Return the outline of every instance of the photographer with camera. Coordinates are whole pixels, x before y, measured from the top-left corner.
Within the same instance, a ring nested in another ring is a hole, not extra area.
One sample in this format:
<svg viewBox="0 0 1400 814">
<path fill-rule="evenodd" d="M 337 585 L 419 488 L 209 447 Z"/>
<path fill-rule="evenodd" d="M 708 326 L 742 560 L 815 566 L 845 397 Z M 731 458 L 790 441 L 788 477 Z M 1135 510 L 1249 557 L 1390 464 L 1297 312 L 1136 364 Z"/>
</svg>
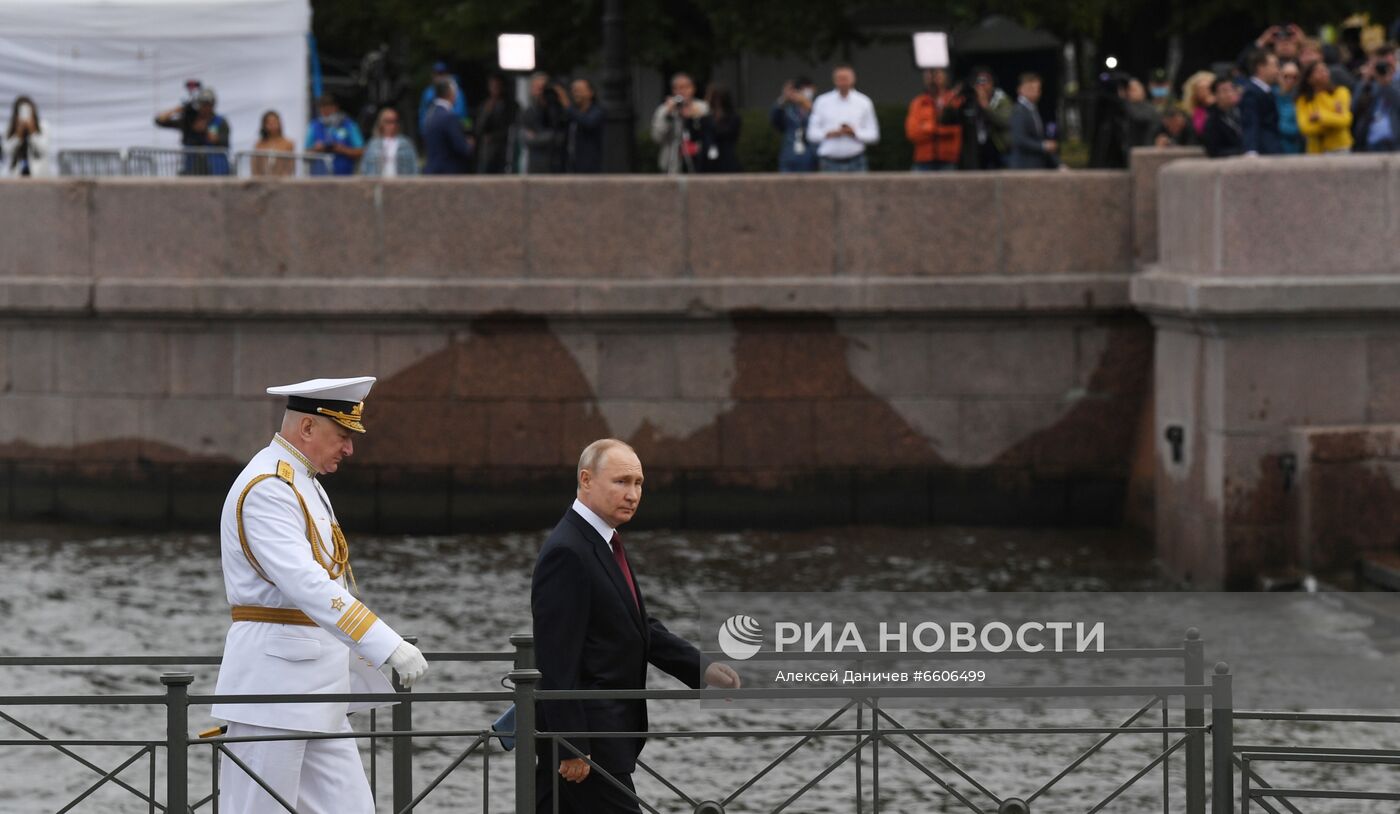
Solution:
<svg viewBox="0 0 1400 814">
<path fill-rule="evenodd" d="M 186 81 L 187 97 L 181 104 L 158 114 L 154 121 L 157 126 L 181 130 L 182 147 L 227 149 L 230 142 L 230 129 L 227 121 L 215 111 L 216 97 L 214 89 L 204 87 L 199 80 Z M 185 175 L 228 175 L 230 167 L 227 155 L 196 152 L 185 155 L 181 173 Z"/>
<path fill-rule="evenodd" d="M 654 112 L 651 124 L 651 134 L 659 149 L 658 161 L 661 171 L 668 174 L 693 173 L 698 169 L 703 133 L 702 119 L 710 112 L 707 103 L 695 98 L 695 83 L 687 73 L 676 73 L 670 81 L 671 94 Z"/>
<path fill-rule="evenodd" d="M 1354 149 L 1359 152 L 1393 152 L 1400 143 L 1400 89 L 1396 83 L 1396 52 L 1394 46 L 1387 44 L 1377 49 L 1360 70 L 1361 78 L 1352 104 Z"/>
<path fill-rule="evenodd" d="M 569 102 L 567 91 L 559 83 L 552 81 L 547 73 L 540 71 L 530 76 L 530 101 L 520 118 L 520 133 L 525 152 L 524 174 L 550 174 L 563 172 L 569 124 L 566 108 Z"/>
<path fill-rule="evenodd" d="M 973 68 L 970 79 L 954 88 L 952 97 L 939 118 L 942 124 L 959 124 L 962 129 L 958 170 L 991 170 L 1003 167 L 1003 157 L 1009 148 L 1008 138 L 1010 120 L 1014 104 L 1006 93 L 996 87 L 994 78 L 988 67 Z"/>
<path fill-rule="evenodd" d="M 782 145 L 779 156 L 778 172 L 791 173 L 813 172 L 817 169 L 815 152 L 808 148 L 805 135 L 815 94 L 813 82 L 803 75 L 785 83 L 770 112 L 770 124 L 782 137 Z"/>
<path fill-rule="evenodd" d="M 28 96 L 21 95 L 14 100 L 8 127 L 3 140 L 3 167 L 0 171 L 0 177 L 33 177 L 49 175 L 49 135 L 41 124 L 36 103 Z"/>
</svg>

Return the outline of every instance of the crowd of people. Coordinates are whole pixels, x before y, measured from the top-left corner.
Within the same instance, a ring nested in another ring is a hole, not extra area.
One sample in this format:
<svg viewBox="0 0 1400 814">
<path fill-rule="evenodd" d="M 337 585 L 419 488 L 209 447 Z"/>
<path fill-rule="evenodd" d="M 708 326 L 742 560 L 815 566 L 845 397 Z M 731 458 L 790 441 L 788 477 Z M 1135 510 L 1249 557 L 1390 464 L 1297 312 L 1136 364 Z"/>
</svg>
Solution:
<svg viewBox="0 0 1400 814">
<path fill-rule="evenodd" d="M 1381 38 L 1368 44 L 1327 45 L 1291 24 L 1269 27 L 1228 66 L 1190 74 L 1175 93 L 1168 71 L 1156 69 L 1146 82 L 1122 72 L 1105 73 L 1094 90 L 1089 165 L 1104 167 L 1124 166 L 1133 147 L 1200 146 L 1212 157 L 1393 151 L 1400 147 L 1400 82 L 1395 45 Z M 582 77 L 563 83 L 540 71 L 530 76 L 525 104 L 518 103 L 502 75 L 488 77 L 485 97 L 472 111 L 459 78 L 439 61 L 418 101 L 415 137 L 406 133 L 399 109 L 384 106 L 374 117 L 369 139 L 330 94 L 316 100 L 316 114 L 299 142 L 286 133 L 277 110 L 263 113 L 249 170 L 254 175 L 296 175 L 298 152 L 319 155 L 311 174 L 398 176 L 402 175 L 599 173 L 604 165 L 604 117 L 593 83 Z M 856 89 L 856 70 L 845 63 L 832 70 L 830 90 L 819 94 L 813 80 L 799 76 L 784 84 L 768 115 L 779 148 L 775 167 L 745 167 L 739 145 L 744 122 L 730 89 L 711 81 L 702 96 L 693 76 L 679 72 L 669 79 L 669 94 L 656 106 L 646 129 L 656 149 L 656 167 L 663 173 L 723 173 L 775 169 L 781 172 L 865 172 L 869 167 L 868 150 L 882 138 L 873 100 Z M 1012 93 L 1001 87 L 990 68 L 975 67 L 956 83 L 948 69 L 923 70 L 921 91 L 908 105 L 903 134 L 911 146 L 910 169 L 917 171 L 1061 168 L 1057 123 L 1043 120 L 1040 105 L 1043 82 L 1034 72 L 1021 74 Z M 182 146 L 207 150 L 185 159 L 186 172 L 227 175 L 231 125 L 218 111 L 215 91 L 191 80 L 185 102 L 155 116 L 155 126 L 180 130 Z M 32 97 L 15 98 L 0 151 L 0 176 L 44 175 L 53 171 L 49 134 Z"/>
<path fill-rule="evenodd" d="M 1150 98 L 1136 79 L 1119 79 L 1122 143 L 1126 146 L 1200 145 L 1210 157 L 1270 155 L 1311 155 L 1359 152 L 1391 152 L 1400 147 L 1400 85 L 1397 81 L 1395 45 L 1386 41 L 1338 47 L 1307 36 L 1297 25 L 1272 26 L 1255 39 L 1228 68 L 1193 73 L 1182 83 L 1179 97 L 1173 99 L 1163 71 L 1154 74 Z"/>
</svg>

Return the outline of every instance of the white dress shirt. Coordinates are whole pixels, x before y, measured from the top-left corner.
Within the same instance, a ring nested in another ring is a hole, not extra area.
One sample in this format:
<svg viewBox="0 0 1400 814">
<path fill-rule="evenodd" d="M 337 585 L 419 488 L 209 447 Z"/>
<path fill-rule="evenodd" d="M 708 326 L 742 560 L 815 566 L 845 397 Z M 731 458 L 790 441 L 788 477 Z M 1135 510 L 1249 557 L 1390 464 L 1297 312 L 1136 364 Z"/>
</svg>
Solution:
<svg viewBox="0 0 1400 814">
<path fill-rule="evenodd" d="M 397 153 L 398 137 L 383 137 L 383 141 L 381 160 L 382 165 L 381 172 L 384 177 L 396 177 L 398 173 L 397 170 Z"/>
<path fill-rule="evenodd" d="M 609 526 L 580 500 L 576 498 L 571 507 L 592 526 L 606 542 L 611 553 L 612 549 L 612 539 L 615 532 L 614 528 Z"/>
<path fill-rule="evenodd" d="M 867 146 L 879 142 L 879 127 L 873 104 L 868 96 L 852 88 L 844 97 L 838 90 L 832 90 L 820 95 L 814 101 L 806 132 L 808 140 L 818 145 L 817 152 L 820 157 L 836 159 L 847 159 L 856 157 L 864 153 Z M 840 128 L 845 123 L 855 131 L 855 136 L 826 137 L 829 132 Z"/>
</svg>

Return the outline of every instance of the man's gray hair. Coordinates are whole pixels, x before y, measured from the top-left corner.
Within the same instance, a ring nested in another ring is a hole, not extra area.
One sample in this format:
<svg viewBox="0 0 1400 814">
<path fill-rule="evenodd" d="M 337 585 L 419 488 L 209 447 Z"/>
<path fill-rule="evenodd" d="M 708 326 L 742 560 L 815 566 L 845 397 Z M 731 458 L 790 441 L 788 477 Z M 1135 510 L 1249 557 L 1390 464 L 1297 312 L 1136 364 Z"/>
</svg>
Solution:
<svg viewBox="0 0 1400 814">
<path fill-rule="evenodd" d="M 627 449 L 635 454 L 635 450 L 626 442 L 613 438 L 605 438 L 594 441 L 584 448 L 580 456 L 576 473 L 576 479 L 581 481 L 581 473 L 585 470 L 596 473 L 601 466 L 607 453 L 612 450 L 619 447 Z"/>
<path fill-rule="evenodd" d="M 434 94 L 435 98 L 447 100 L 453 98 L 455 94 L 455 89 L 454 84 L 450 76 L 444 76 L 434 79 L 433 84 Z"/>
</svg>

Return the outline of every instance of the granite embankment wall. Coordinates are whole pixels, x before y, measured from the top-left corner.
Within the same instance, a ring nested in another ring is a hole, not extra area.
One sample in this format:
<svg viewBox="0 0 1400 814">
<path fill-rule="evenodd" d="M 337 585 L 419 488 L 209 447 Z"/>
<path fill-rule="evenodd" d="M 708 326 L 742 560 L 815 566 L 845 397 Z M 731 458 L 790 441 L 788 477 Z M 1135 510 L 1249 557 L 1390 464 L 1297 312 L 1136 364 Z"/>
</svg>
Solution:
<svg viewBox="0 0 1400 814">
<path fill-rule="evenodd" d="M 1254 577 L 1347 570 L 1364 556 L 1394 557 L 1400 522 L 1400 332 L 1400 161 L 1383 155 L 1178 163 L 1160 173 L 1161 258 L 1133 279 L 1133 301 L 1155 324 L 1156 541 L 1166 563 L 1204 584 L 1250 586 Z"/>
<path fill-rule="evenodd" d="M 1181 153 L 1141 154 L 1132 172 L 1010 173 L 929 176 L 271 181 L 59 181 L 0 184 L 0 214 L 8 237 L 0 258 L 0 512 L 11 518 L 48 517 L 212 527 L 230 477 L 268 439 L 281 410 L 262 388 L 314 376 L 379 375 L 355 458 L 327 483 L 348 528 L 428 532 L 550 525 L 569 495 L 577 451 L 592 438 L 616 434 L 638 447 L 650 477 L 641 523 L 664 526 L 930 522 L 1113 522 L 1150 512 L 1152 329 L 1129 303 L 1129 275 L 1156 256 L 1156 167 Z"/>
</svg>

